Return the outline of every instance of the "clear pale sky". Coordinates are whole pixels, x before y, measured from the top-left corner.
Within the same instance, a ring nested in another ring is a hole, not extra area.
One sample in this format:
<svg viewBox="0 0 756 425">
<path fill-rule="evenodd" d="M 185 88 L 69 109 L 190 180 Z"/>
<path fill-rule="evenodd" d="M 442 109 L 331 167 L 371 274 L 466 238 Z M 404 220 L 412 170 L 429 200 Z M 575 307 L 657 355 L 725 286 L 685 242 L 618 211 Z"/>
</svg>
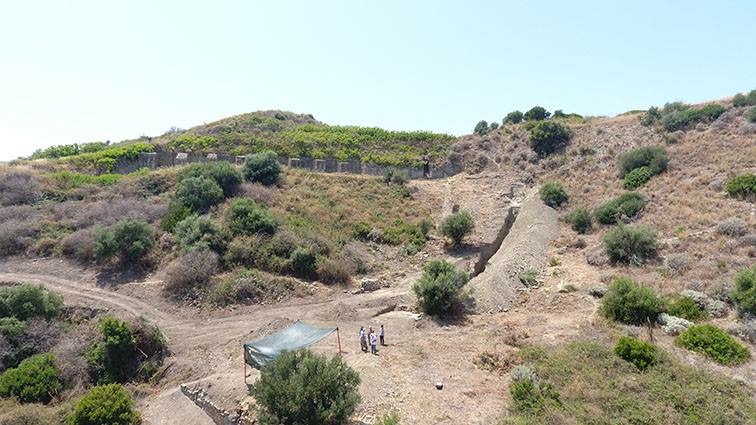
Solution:
<svg viewBox="0 0 756 425">
<path fill-rule="evenodd" d="M 609 115 L 675 100 L 694 102 L 724 97 L 756 87 L 756 0 L 584 1 L 296 1 L 3 1 L 0 10 L 0 160 L 11 159 L 53 144 L 132 138 L 142 135 L 159 135 L 172 126 L 186 128 L 238 113 L 274 108 L 312 114 L 325 123 L 378 126 L 390 129 L 422 129 L 465 135 L 479 119 L 500 120 L 507 112 L 536 105 L 589 115 Z"/>
</svg>

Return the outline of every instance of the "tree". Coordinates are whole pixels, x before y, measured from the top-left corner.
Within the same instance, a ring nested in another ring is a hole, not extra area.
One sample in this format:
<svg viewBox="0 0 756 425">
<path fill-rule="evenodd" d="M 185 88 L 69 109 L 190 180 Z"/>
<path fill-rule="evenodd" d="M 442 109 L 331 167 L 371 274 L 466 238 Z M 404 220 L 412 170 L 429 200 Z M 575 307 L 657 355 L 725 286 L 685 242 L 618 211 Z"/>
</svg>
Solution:
<svg viewBox="0 0 756 425">
<path fill-rule="evenodd" d="M 0 288 L 0 317 L 12 317 L 22 321 L 35 317 L 42 317 L 49 319 L 56 317 L 61 311 L 63 304 L 63 298 L 59 295 L 48 291 L 41 286 L 33 285 L 28 283 L 19 286 L 15 286 Z"/>
<path fill-rule="evenodd" d="M 257 204 L 254 200 L 247 198 L 234 199 L 226 213 L 226 221 L 231 231 L 236 234 L 249 235 L 257 233 L 270 234 L 274 234 L 278 226 L 277 222 L 270 214 L 264 206 Z"/>
<path fill-rule="evenodd" d="M 506 115 L 502 122 L 503 122 L 504 125 L 509 124 L 515 124 L 519 123 L 523 120 L 524 114 L 520 111 L 516 110 L 511 112 Z"/>
<path fill-rule="evenodd" d="M 67 419 L 67 425 L 136 425 L 140 423 L 140 415 L 134 408 L 134 403 L 129 393 L 119 383 L 94 387 L 83 396 L 76 404 L 72 413 Z"/>
<path fill-rule="evenodd" d="M 459 295 L 463 286 L 468 280 L 467 274 L 453 266 L 451 263 L 441 260 L 432 260 L 424 265 L 423 275 L 413 286 L 413 290 L 417 296 L 420 307 L 428 314 L 441 314 L 450 311 L 459 301 Z"/>
<path fill-rule="evenodd" d="M 95 256 L 100 259 L 106 259 L 118 254 L 123 261 L 132 262 L 141 258 L 147 254 L 153 247 L 155 243 L 154 233 L 149 224 L 141 220 L 131 219 L 126 219 L 115 224 L 112 229 L 101 229 L 95 237 Z"/>
<path fill-rule="evenodd" d="M 241 184 L 242 176 L 239 170 L 229 163 L 225 161 L 216 161 L 218 162 L 200 163 L 192 164 L 183 169 L 179 177 L 179 181 L 191 177 L 206 177 L 215 181 L 222 188 L 225 198 L 233 195 Z"/>
<path fill-rule="evenodd" d="M 474 229 L 474 222 L 470 213 L 466 211 L 461 211 L 445 217 L 441 225 L 441 233 L 452 240 L 454 246 L 458 245 L 463 241 L 464 237 L 471 233 Z"/>
<path fill-rule="evenodd" d="M 180 181 L 177 186 L 175 198 L 178 203 L 196 212 L 206 212 L 211 207 L 221 202 L 224 198 L 223 189 L 211 178 L 204 176 L 188 177 Z"/>
<path fill-rule="evenodd" d="M 569 196 L 560 182 L 550 181 L 544 184 L 539 191 L 539 195 L 542 201 L 547 205 L 553 208 L 557 208 L 565 203 L 569 200 Z"/>
<path fill-rule="evenodd" d="M 243 168 L 244 178 L 248 181 L 255 182 L 259 182 L 266 186 L 275 185 L 280 181 L 280 177 L 282 170 L 281 166 L 278 162 L 276 153 L 272 151 L 265 151 L 260 153 L 249 155 L 246 159 Z"/>
<path fill-rule="evenodd" d="M 539 121 L 547 119 L 551 114 L 544 108 L 539 106 L 535 106 L 526 112 L 523 117 L 527 121 Z"/>
<path fill-rule="evenodd" d="M 124 382 L 132 375 L 133 369 L 136 343 L 133 333 L 127 324 L 113 317 L 108 316 L 102 319 L 99 326 L 102 334 L 102 341 L 93 344 L 86 353 L 87 359 L 93 369 L 93 373 L 98 383 Z"/>
<path fill-rule="evenodd" d="M 743 268 L 737 275 L 735 281 L 735 288 L 732 294 L 732 299 L 742 311 L 747 312 L 753 315 L 756 315 L 756 264 L 750 268 Z"/>
<path fill-rule="evenodd" d="M 480 135 L 484 135 L 485 134 L 489 131 L 489 127 L 487 121 L 483 120 L 482 120 L 478 122 L 474 128 L 474 134 Z"/>
<path fill-rule="evenodd" d="M 274 360 L 262 368 L 260 377 L 253 387 L 251 392 L 262 409 L 259 419 L 261 424 L 300 425 L 332 425 L 345 424 L 360 400 L 358 389 L 360 381 L 359 375 L 336 356 L 329 359 L 306 350 L 297 351 L 285 351 Z"/>
<path fill-rule="evenodd" d="M 663 303 L 656 295 L 652 289 L 640 285 L 631 279 L 625 277 L 621 277 L 614 280 L 603 299 L 600 311 L 607 318 L 623 323 L 635 325 L 643 325 L 656 323 L 658 316 L 662 311 Z"/>
<path fill-rule="evenodd" d="M 174 237 L 183 251 L 202 249 L 209 249 L 217 253 L 221 254 L 225 251 L 226 243 L 226 238 L 224 233 L 220 227 L 207 215 L 201 216 L 194 214 L 177 223 L 173 231 Z"/>
<path fill-rule="evenodd" d="M 0 375 L 0 397 L 15 397 L 24 402 L 49 402 L 55 394 L 61 391 L 63 387 L 58 370 L 55 366 L 52 354 L 38 354 L 30 357 L 22 361 L 17 368 L 7 370 Z"/>
<path fill-rule="evenodd" d="M 571 137 L 571 133 L 568 127 L 558 122 L 552 121 L 542 121 L 536 123 L 530 130 L 530 145 L 532 149 L 542 157 L 558 151 L 566 146 Z"/>
</svg>

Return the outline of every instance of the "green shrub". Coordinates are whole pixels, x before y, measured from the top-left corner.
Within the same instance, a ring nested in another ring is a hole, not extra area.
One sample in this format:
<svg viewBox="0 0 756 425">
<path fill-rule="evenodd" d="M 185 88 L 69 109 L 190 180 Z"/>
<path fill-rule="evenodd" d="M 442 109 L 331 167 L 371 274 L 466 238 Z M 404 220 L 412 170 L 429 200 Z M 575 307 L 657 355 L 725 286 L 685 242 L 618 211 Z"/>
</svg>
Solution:
<svg viewBox="0 0 756 425">
<path fill-rule="evenodd" d="M 661 119 L 661 123 L 664 129 L 668 131 L 672 131 L 683 130 L 699 122 L 710 122 L 716 119 L 726 111 L 726 108 L 717 104 L 709 104 L 699 108 L 691 108 L 671 112 L 665 115 Z"/>
<path fill-rule="evenodd" d="M 624 360 L 634 364 L 639 370 L 644 370 L 656 363 L 657 359 L 657 355 L 656 348 L 651 344 L 637 339 L 630 336 L 622 336 L 619 340 L 614 349 L 615 354 Z"/>
<path fill-rule="evenodd" d="M 162 219 L 160 225 L 161 229 L 169 232 L 173 231 L 177 223 L 183 220 L 189 216 L 193 214 L 193 211 L 189 208 L 174 200 L 174 201 L 170 203 L 168 212 Z"/>
<path fill-rule="evenodd" d="M 278 162 L 276 153 L 271 151 L 266 151 L 256 154 L 248 155 L 245 161 L 243 168 L 244 178 L 248 181 L 255 182 L 259 182 L 267 186 L 277 184 L 281 177 L 282 167 Z"/>
<path fill-rule="evenodd" d="M 510 394 L 514 403 L 515 409 L 518 413 L 529 415 L 533 415 L 540 412 L 549 404 L 561 405 L 559 394 L 550 384 L 536 382 L 535 379 L 527 379 L 513 380 L 510 386 Z"/>
<path fill-rule="evenodd" d="M 738 342 L 724 331 L 714 326 L 708 324 L 692 326 L 676 338 L 676 343 L 681 346 L 688 349 L 702 354 L 723 365 L 734 365 L 746 362 L 751 357 L 748 349 Z"/>
<path fill-rule="evenodd" d="M 230 197 L 237 191 L 241 183 L 242 175 L 238 169 L 226 161 L 219 161 L 201 164 L 192 164 L 183 169 L 179 176 L 179 181 L 191 177 L 206 177 L 215 181 L 221 188 L 225 197 Z"/>
<path fill-rule="evenodd" d="M 705 318 L 708 316 L 707 312 L 698 305 L 694 300 L 689 297 L 681 296 L 672 299 L 668 304 L 667 311 L 670 315 L 682 318 L 691 321 L 697 321 Z"/>
<path fill-rule="evenodd" d="M 523 112 L 517 111 L 513 111 L 509 113 L 508 113 L 502 121 L 504 125 L 509 124 L 515 124 L 519 123 L 523 120 L 524 116 Z"/>
<path fill-rule="evenodd" d="M 572 229 L 578 233 L 583 234 L 590 230 L 592 226 L 592 222 L 591 215 L 586 208 L 576 208 L 568 214 L 567 220 L 570 224 Z"/>
<path fill-rule="evenodd" d="M 725 188 L 726 191 L 730 196 L 742 199 L 752 199 L 756 198 L 756 174 L 746 173 L 728 179 Z"/>
<path fill-rule="evenodd" d="M 130 378 L 133 372 L 136 349 L 136 341 L 132 332 L 127 324 L 113 317 L 107 316 L 100 321 L 99 328 L 102 335 L 102 341 L 93 343 L 88 349 L 85 355 L 90 365 L 94 379 L 98 383 L 124 382 Z"/>
<path fill-rule="evenodd" d="M 187 132 L 177 136 L 176 138 L 168 142 L 167 146 L 170 150 L 184 152 L 188 151 L 195 152 L 206 152 L 211 149 L 217 147 L 218 141 L 215 137 L 208 135 L 199 135 Z"/>
<path fill-rule="evenodd" d="M 66 170 L 64 170 L 48 174 L 47 177 L 55 186 L 62 190 L 67 190 L 79 187 L 83 185 L 88 185 L 109 186 L 118 182 L 124 176 L 120 174 L 105 174 L 95 175 L 73 172 Z"/>
<path fill-rule="evenodd" d="M 316 276 L 317 266 L 317 258 L 311 251 L 306 248 L 298 247 L 291 254 L 288 261 L 289 267 L 294 274 L 294 275 L 305 278 L 312 278 Z"/>
<path fill-rule="evenodd" d="M 454 245 L 458 245 L 463 241 L 464 237 L 470 234 L 474 229 L 474 222 L 470 213 L 466 211 L 462 211 L 455 213 L 448 216 L 443 220 L 440 228 L 441 234 L 451 239 Z"/>
<path fill-rule="evenodd" d="M 148 254 L 155 244 L 155 238 L 154 233 L 149 224 L 141 220 L 131 219 L 128 219 L 117 222 L 111 229 L 101 229 L 95 237 L 95 256 L 99 259 L 107 259 L 117 254 L 123 261 L 130 262 L 136 261 Z"/>
<path fill-rule="evenodd" d="M 137 158 L 139 153 L 146 152 L 153 152 L 155 149 L 155 145 L 145 142 L 133 142 L 135 143 L 123 144 L 116 146 L 111 146 L 95 152 L 83 153 L 65 158 L 64 160 L 73 164 L 74 166 L 98 172 L 112 172 L 119 160 L 123 159 L 128 160 Z"/>
<path fill-rule="evenodd" d="M 736 94 L 733 99 L 733 104 L 735 107 L 750 106 L 756 105 L 756 90 L 753 90 L 748 93 L 744 95 L 744 94 L 740 93 Z"/>
<path fill-rule="evenodd" d="M 618 322 L 635 325 L 639 325 L 654 324 L 662 310 L 663 303 L 656 295 L 652 289 L 638 284 L 630 278 L 621 277 L 614 280 L 602 300 L 600 311 L 604 316 Z"/>
<path fill-rule="evenodd" d="M 558 122 L 550 121 L 543 121 L 535 124 L 530 130 L 530 147 L 538 154 L 543 157 L 562 149 L 566 146 L 571 137 L 571 133 L 568 127 Z"/>
<path fill-rule="evenodd" d="M 12 317 L 22 321 L 35 317 L 42 317 L 47 319 L 51 319 L 58 316 L 63 306 L 63 298 L 59 295 L 48 291 L 42 287 L 27 283 L 19 286 L 4 287 L 0 288 L 0 317 Z"/>
<path fill-rule="evenodd" d="M 203 176 L 197 177 L 188 177 L 178 182 L 174 199 L 179 204 L 193 211 L 202 213 L 208 211 L 210 207 L 219 204 L 224 198 L 223 189 L 211 178 Z"/>
<path fill-rule="evenodd" d="M 634 149 L 620 155 L 619 160 L 620 177 L 622 178 L 635 169 L 642 167 L 648 167 L 648 170 L 654 175 L 659 174 L 667 169 L 669 161 L 666 150 L 663 146 L 647 146 Z"/>
<path fill-rule="evenodd" d="M 139 413 L 135 410 L 133 400 L 124 387 L 118 384 L 97 386 L 88 391 L 75 405 L 72 413 L 67 418 L 67 425 L 138 425 L 141 421 Z"/>
<path fill-rule="evenodd" d="M 756 316 L 756 264 L 750 268 L 745 268 L 739 271 L 735 279 L 735 288 L 730 298 L 734 301 L 741 311 L 747 312 Z"/>
<path fill-rule="evenodd" d="M 549 181 L 542 186 L 539 192 L 540 197 L 543 202 L 550 207 L 557 208 L 566 203 L 570 198 L 561 183 L 553 181 Z"/>
<path fill-rule="evenodd" d="M 529 287 L 533 287 L 537 286 L 538 271 L 532 268 L 530 268 L 518 274 L 518 280 L 524 285 Z"/>
<path fill-rule="evenodd" d="M 425 312 L 432 315 L 445 313 L 451 310 L 459 301 L 459 297 L 462 286 L 467 282 L 468 278 L 467 274 L 460 270 L 456 269 L 451 263 L 441 260 L 430 260 L 424 267 L 423 274 L 419 281 L 413 285 L 413 290 L 417 296 L 419 305 Z"/>
<path fill-rule="evenodd" d="M 623 180 L 623 187 L 628 190 L 634 190 L 646 184 L 654 175 L 649 167 L 644 166 L 635 169 L 626 174 Z"/>
<path fill-rule="evenodd" d="M 642 264 L 648 259 L 656 255 L 658 245 L 655 231 L 645 226 L 628 226 L 620 225 L 607 232 L 603 239 L 604 248 L 607 255 L 612 262 L 638 265 Z"/>
<path fill-rule="evenodd" d="M 7 370 L 0 375 L 0 397 L 15 397 L 24 403 L 37 402 L 48 403 L 63 387 L 59 372 L 55 366 L 53 354 L 38 354 L 30 357 L 22 361 L 17 368 Z"/>
<path fill-rule="evenodd" d="M 265 234 L 274 234 L 278 226 L 274 218 L 263 205 L 257 204 L 254 200 L 247 198 L 239 198 L 232 201 L 226 213 L 225 219 L 231 231 L 235 234 L 249 235 L 258 233 Z"/>
<path fill-rule="evenodd" d="M 535 106 L 524 113 L 523 118 L 527 121 L 537 121 L 546 120 L 551 114 L 544 108 L 539 106 Z"/>
<path fill-rule="evenodd" d="M 482 120 L 475 125 L 474 130 L 474 134 L 481 135 L 482 135 L 486 134 L 489 130 L 489 126 L 487 122 L 488 121 Z"/>
<path fill-rule="evenodd" d="M 657 122 L 661 119 L 661 114 L 658 108 L 651 106 L 648 110 L 641 118 L 641 125 L 646 126 L 650 126 Z"/>
<path fill-rule="evenodd" d="M 221 228 L 208 215 L 200 216 L 195 214 L 188 217 L 177 223 L 173 231 L 174 236 L 179 245 L 184 252 L 195 249 L 209 249 L 221 254 L 225 251 L 226 243 L 226 236 Z"/>
<path fill-rule="evenodd" d="M 614 224 L 633 219 L 642 211 L 646 203 L 645 197 L 641 194 L 636 192 L 627 192 L 599 206 L 594 213 L 597 221 L 602 224 Z"/>
<path fill-rule="evenodd" d="M 258 419 L 261 424 L 294 425 L 339 424 L 346 423 L 360 401 L 358 388 L 360 381 L 359 375 L 337 356 L 329 359 L 306 350 L 284 352 L 273 361 L 262 368 L 260 377 L 253 387 L 251 392 L 261 409 Z"/>
</svg>

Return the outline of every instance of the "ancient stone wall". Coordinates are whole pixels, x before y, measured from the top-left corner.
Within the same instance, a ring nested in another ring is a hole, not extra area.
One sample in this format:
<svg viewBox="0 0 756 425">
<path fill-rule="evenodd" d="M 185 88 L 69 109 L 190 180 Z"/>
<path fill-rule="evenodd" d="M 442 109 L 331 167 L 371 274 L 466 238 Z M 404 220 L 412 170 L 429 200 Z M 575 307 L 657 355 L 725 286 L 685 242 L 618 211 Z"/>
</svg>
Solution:
<svg viewBox="0 0 756 425">
<path fill-rule="evenodd" d="M 448 163 L 438 167 L 431 167 L 426 171 L 421 167 L 394 167 L 367 163 L 363 164 L 359 160 L 339 161 L 333 158 L 317 159 L 304 157 L 298 158 L 278 157 L 278 162 L 284 166 L 317 172 L 359 174 L 378 176 L 384 176 L 391 169 L 401 173 L 412 179 L 436 179 L 449 177 L 459 173 L 462 170 L 458 167 Z M 225 161 L 233 164 L 241 165 L 246 157 L 213 153 L 205 154 L 176 152 L 140 152 L 136 158 L 120 159 L 112 172 L 122 174 L 130 173 L 143 168 L 153 169 L 163 167 L 217 161 Z"/>
<path fill-rule="evenodd" d="M 183 383 L 180 387 L 182 393 L 191 400 L 207 414 L 216 425 L 253 425 L 255 421 L 235 414 L 222 409 L 212 402 L 205 391 L 200 388 L 191 388 Z"/>
</svg>

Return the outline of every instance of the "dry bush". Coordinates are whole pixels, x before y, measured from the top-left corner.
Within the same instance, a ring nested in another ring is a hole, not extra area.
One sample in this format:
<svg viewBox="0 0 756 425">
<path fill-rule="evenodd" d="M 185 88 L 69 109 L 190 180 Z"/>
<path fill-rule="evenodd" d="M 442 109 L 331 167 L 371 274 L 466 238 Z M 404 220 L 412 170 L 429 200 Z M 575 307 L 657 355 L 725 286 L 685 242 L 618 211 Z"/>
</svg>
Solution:
<svg viewBox="0 0 756 425">
<path fill-rule="evenodd" d="M 80 230 L 65 236 L 62 240 L 62 251 L 65 256 L 76 259 L 83 262 L 93 261 L 95 258 L 95 237 L 100 228 L 97 226 Z"/>
<path fill-rule="evenodd" d="M 690 257 L 685 254 L 681 253 L 679 254 L 672 254 L 668 256 L 665 260 L 666 265 L 669 270 L 674 273 L 678 274 L 682 273 L 689 269 L 690 263 Z"/>
<path fill-rule="evenodd" d="M 62 423 L 59 408 L 46 406 L 39 404 L 20 404 L 11 398 L 6 400 L 0 400 L 0 425 L 59 425 Z"/>
<path fill-rule="evenodd" d="M 212 276 L 215 275 L 218 269 L 218 255 L 211 251 L 207 250 L 191 251 L 175 260 L 169 264 L 166 270 L 164 279 L 165 285 L 164 290 L 171 296 L 178 297 L 189 295 L 191 291 L 207 284 Z"/>
<path fill-rule="evenodd" d="M 29 204 L 34 202 L 40 198 L 40 188 L 39 184 L 34 177 L 30 174 L 22 172 L 10 172 L 0 176 L 0 205 L 8 205 Z"/>
<path fill-rule="evenodd" d="M 258 202 L 266 205 L 270 205 L 274 202 L 276 194 L 276 190 L 273 188 L 265 186 L 259 183 L 243 183 L 240 188 L 239 192 L 239 196 L 250 198 Z"/>
<path fill-rule="evenodd" d="M 77 227 L 89 227 L 96 224 L 106 226 L 112 225 L 119 221 L 126 219 L 134 219 L 143 220 L 149 223 L 154 223 L 166 215 L 168 211 L 168 207 L 166 202 L 159 198 L 121 198 L 117 199 L 105 200 L 94 203 L 83 211 L 81 213 L 76 220 Z"/>
<path fill-rule="evenodd" d="M 0 222 L 0 257 L 20 254 L 24 253 L 26 249 L 31 243 L 36 231 L 29 223 L 14 220 L 10 221 Z"/>
<path fill-rule="evenodd" d="M 0 222 L 5 222 L 11 220 L 17 220 L 21 221 L 26 220 L 30 217 L 36 216 L 40 214 L 36 208 L 32 206 L 26 205 L 19 205 L 17 206 L 11 206 L 0 208 Z"/>
<path fill-rule="evenodd" d="M 718 224 L 716 229 L 718 233 L 729 236 L 733 237 L 737 237 L 745 235 L 748 231 L 748 227 L 746 223 L 741 219 L 736 217 L 732 217 L 722 221 Z"/>
<path fill-rule="evenodd" d="M 342 260 L 349 263 L 353 266 L 353 274 L 363 274 L 369 272 L 373 267 L 371 259 L 373 257 L 370 251 L 365 246 L 358 242 L 354 241 L 350 241 L 344 245 L 341 252 L 338 257 Z"/>
<path fill-rule="evenodd" d="M 85 352 L 89 346 L 91 342 L 97 338 L 96 331 L 90 326 L 80 325 L 65 334 L 60 340 L 60 342 L 51 350 L 55 356 L 55 364 L 66 387 L 71 389 L 73 393 L 77 394 L 83 391 L 88 386 L 90 379 L 90 367 L 85 356 Z"/>
<path fill-rule="evenodd" d="M 250 267 L 256 266 L 259 254 L 265 242 L 265 238 L 260 235 L 252 235 L 248 236 L 239 236 L 230 241 L 227 246 L 226 252 L 223 258 L 225 263 L 231 265 Z"/>
<path fill-rule="evenodd" d="M 322 282 L 328 284 L 345 284 L 350 282 L 352 273 L 354 273 L 355 267 L 352 263 L 340 258 L 338 259 L 327 259 L 323 260 L 318 264 L 317 271 L 318 279 Z"/>
</svg>

